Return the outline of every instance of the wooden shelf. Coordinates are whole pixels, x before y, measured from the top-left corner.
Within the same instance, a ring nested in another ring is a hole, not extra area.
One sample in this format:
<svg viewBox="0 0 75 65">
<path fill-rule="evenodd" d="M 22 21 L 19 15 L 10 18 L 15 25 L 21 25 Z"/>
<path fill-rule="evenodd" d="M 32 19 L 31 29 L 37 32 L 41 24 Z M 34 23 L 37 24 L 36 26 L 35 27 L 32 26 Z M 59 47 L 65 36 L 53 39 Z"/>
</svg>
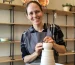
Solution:
<svg viewBox="0 0 75 65">
<path fill-rule="evenodd" d="M 20 41 L 3 41 L 5 42 L 0 42 L 0 44 L 4 44 L 13 43 L 20 43 Z"/>
<path fill-rule="evenodd" d="M 14 41 L 10 41 L 0 42 L 2 44 L 13 43 L 20 43 L 20 41 L 16 41 L 18 40 Z"/>
<path fill-rule="evenodd" d="M 9 62 L 18 61 L 22 61 L 22 59 L 21 55 L 16 55 L 15 57 L 14 55 L 14 60 L 12 60 L 12 57 L 11 57 L 6 56 L 0 57 L 0 63 Z"/>
<path fill-rule="evenodd" d="M 53 11 L 55 10 L 49 9 L 43 9 L 44 13 L 47 14 L 53 14 Z"/>
<path fill-rule="evenodd" d="M 11 8 L 14 7 L 14 10 L 17 11 L 24 11 L 24 9 L 25 7 L 21 5 L 17 5 L 11 4 L 0 3 L 0 9 L 7 10 L 13 9 Z"/>
<path fill-rule="evenodd" d="M 64 39 L 64 41 L 75 41 L 75 39 Z M 12 43 L 20 43 L 19 39 L 18 41 L 14 40 L 16 41 L 12 41 Z"/>
<path fill-rule="evenodd" d="M 11 57 L 3 56 L 5 57 L 0 57 L 0 63 L 8 62 L 12 62 Z"/>
<path fill-rule="evenodd" d="M 71 55 L 74 55 L 75 53 L 75 52 L 67 52 L 63 54 L 60 54 L 59 52 L 59 56 Z"/>
<path fill-rule="evenodd" d="M 15 41 L 10 41 L 0 42 L 1 43 L 20 43 L 20 40 L 13 40 Z M 64 41 L 75 41 L 75 39 L 64 39 Z"/>
<path fill-rule="evenodd" d="M 7 10 L 12 9 L 13 6 L 14 8 L 14 10 L 17 11 L 23 11 L 24 13 L 25 9 L 25 6 L 21 5 L 17 5 L 11 4 L 0 3 L 0 9 Z M 75 13 L 75 12 L 68 12 L 64 11 L 51 9 L 46 9 L 46 7 L 43 11 L 45 12 L 43 13 L 53 14 L 53 12 L 55 12 L 60 15 L 73 15 L 73 13 Z"/>
<path fill-rule="evenodd" d="M 48 9 L 44 9 L 44 13 L 53 14 L 53 13 L 57 13 L 57 15 L 64 15 L 73 16 L 73 12 L 74 14 L 75 12 L 68 11 L 70 12 L 60 10 Z"/>
<path fill-rule="evenodd" d="M 75 39 L 64 39 L 64 41 L 75 41 Z"/>
<path fill-rule="evenodd" d="M 0 25 L 12 25 L 12 23 L 0 23 Z"/>
<path fill-rule="evenodd" d="M 69 16 L 73 15 L 73 12 L 68 11 L 56 10 L 55 10 L 57 14 L 62 15 L 69 15 Z"/>
<path fill-rule="evenodd" d="M 73 13 L 75 13 L 75 12 L 70 12 L 71 11 L 68 12 L 60 10 L 50 9 L 44 9 L 44 13 L 53 14 L 53 13 L 57 13 L 57 15 L 66 15 L 73 16 Z"/>
<path fill-rule="evenodd" d="M 64 41 L 75 41 L 75 39 L 64 39 Z M 13 41 L 13 43 L 20 43 L 19 39 L 18 41 L 14 40 L 16 41 Z"/>
<path fill-rule="evenodd" d="M 20 43 L 20 40 L 16 40 L 14 41 L 10 41 L 0 42 L 1 43 Z M 64 41 L 75 41 L 75 39 L 64 39 Z"/>
<path fill-rule="evenodd" d="M 0 23 L 0 25 L 15 25 L 26 26 L 31 26 L 33 24 L 28 24 L 16 23 Z"/>
<path fill-rule="evenodd" d="M 20 41 L 18 41 L 14 40 L 16 41 L 12 41 L 12 43 L 20 43 Z"/>
<path fill-rule="evenodd" d="M 28 24 L 16 23 L 12 23 L 15 25 L 26 26 L 31 26 L 33 24 Z"/>
<path fill-rule="evenodd" d="M 15 55 L 14 58 L 15 59 L 11 61 L 23 61 L 22 58 L 22 56 L 20 55 Z"/>
<path fill-rule="evenodd" d="M 58 25 L 61 27 L 65 27 L 74 28 L 75 26 L 71 25 Z"/>
<path fill-rule="evenodd" d="M 28 24 L 16 23 L 0 23 L 0 25 L 15 25 L 26 26 L 31 26 L 33 24 Z M 75 26 L 71 25 L 58 25 L 61 27 L 67 27 L 74 28 Z"/>
<path fill-rule="evenodd" d="M 4 44 L 11 43 L 11 41 L 3 41 L 5 42 L 0 42 L 0 44 Z"/>
<path fill-rule="evenodd" d="M 7 10 L 11 9 L 11 6 L 8 4 L 6 4 L 0 3 L 0 9 Z"/>
</svg>

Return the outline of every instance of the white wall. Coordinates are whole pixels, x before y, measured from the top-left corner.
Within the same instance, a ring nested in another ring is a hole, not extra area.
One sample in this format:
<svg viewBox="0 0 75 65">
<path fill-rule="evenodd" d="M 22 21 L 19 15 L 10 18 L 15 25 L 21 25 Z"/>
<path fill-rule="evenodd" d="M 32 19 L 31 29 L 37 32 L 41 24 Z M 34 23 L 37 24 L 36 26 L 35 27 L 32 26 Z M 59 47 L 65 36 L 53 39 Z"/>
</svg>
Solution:
<svg viewBox="0 0 75 65">
<path fill-rule="evenodd" d="M 62 10 L 62 4 L 67 2 L 72 4 L 75 5 L 75 1 L 73 0 L 50 0 L 50 2 L 48 6 L 46 7 L 52 9 Z M 15 22 L 22 23 L 29 23 L 30 24 L 29 20 L 26 18 L 25 13 L 26 12 L 21 12 L 15 11 Z M 0 37 L 5 37 L 10 38 L 10 26 L 6 25 L 0 25 Z M 0 22 L 8 22 L 6 23 L 10 22 L 10 11 L 8 10 L 0 10 Z M 15 26 L 15 40 L 20 40 L 21 38 L 21 34 L 22 34 L 24 30 L 25 30 L 30 26 Z M 4 51 L 5 52 L 1 52 L 0 55 L 1 56 L 9 56 L 9 52 L 10 48 L 9 49 L 9 44 L 0 44 L 0 51 Z M 65 16 L 61 16 L 57 15 L 57 19 L 56 17 L 55 22 L 57 24 L 61 24 L 65 25 L 66 24 L 66 20 Z M 15 55 L 17 55 L 21 54 L 20 48 L 20 44 L 15 44 Z M 74 29 L 71 29 L 70 27 L 70 32 L 68 28 L 68 33 L 69 31 L 68 35 L 68 38 L 74 38 Z M 68 25 L 74 25 L 73 17 L 71 16 L 72 17 L 68 16 Z M 68 42 L 68 47 L 66 48 L 70 49 L 71 47 L 71 50 L 74 49 L 73 44 L 73 42 Z M 22 5 L 22 4 L 21 0 L 16 0 L 11 3 L 13 4 Z M 53 15 L 49 15 L 49 21 L 48 19 L 49 23 L 53 23 Z M 62 62 L 62 61 L 65 62 L 65 57 L 59 57 L 59 61 Z M 64 34 L 64 39 L 66 36 L 66 32 L 65 34 L 66 29 L 65 28 L 61 28 Z M 14 65 L 23 65 L 23 62 L 15 62 Z M 68 61 L 73 61 L 73 56 L 67 56 L 71 59 L 68 59 Z M 10 63 L 0 63 L 0 65 L 10 65 Z M 46 15 L 45 13 L 43 21 L 46 22 L 47 18 L 46 19 Z M 1 4 L 3 1 L 4 0 L 0 0 Z"/>
</svg>

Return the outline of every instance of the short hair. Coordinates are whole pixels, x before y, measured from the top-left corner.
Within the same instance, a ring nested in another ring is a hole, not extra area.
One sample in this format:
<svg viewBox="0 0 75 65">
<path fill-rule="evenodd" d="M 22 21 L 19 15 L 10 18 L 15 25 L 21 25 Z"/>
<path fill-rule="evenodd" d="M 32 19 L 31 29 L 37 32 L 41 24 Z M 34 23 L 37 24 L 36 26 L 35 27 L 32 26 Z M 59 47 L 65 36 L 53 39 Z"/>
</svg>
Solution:
<svg viewBox="0 0 75 65">
<path fill-rule="evenodd" d="M 38 5 L 41 10 L 41 12 L 42 10 L 43 12 L 42 7 L 37 1 L 30 1 L 26 4 L 25 9 L 27 15 L 27 9 L 29 5 L 29 4 L 34 3 Z"/>
</svg>

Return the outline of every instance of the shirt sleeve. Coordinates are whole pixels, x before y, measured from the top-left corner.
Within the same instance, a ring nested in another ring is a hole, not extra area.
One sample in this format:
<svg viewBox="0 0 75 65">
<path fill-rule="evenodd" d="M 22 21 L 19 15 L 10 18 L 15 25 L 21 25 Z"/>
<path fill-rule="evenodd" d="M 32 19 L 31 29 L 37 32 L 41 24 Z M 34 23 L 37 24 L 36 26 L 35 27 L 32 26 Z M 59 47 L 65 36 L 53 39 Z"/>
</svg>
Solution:
<svg viewBox="0 0 75 65">
<path fill-rule="evenodd" d="M 24 56 L 28 55 L 28 51 L 26 47 L 26 41 L 27 43 L 26 38 L 26 34 L 24 32 L 21 37 L 21 47 L 22 57 L 24 60 Z"/>
<path fill-rule="evenodd" d="M 60 45 L 64 45 L 65 47 L 65 43 L 63 39 L 64 35 L 61 29 L 57 24 L 55 27 L 55 39 L 56 43 Z"/>
</svg>

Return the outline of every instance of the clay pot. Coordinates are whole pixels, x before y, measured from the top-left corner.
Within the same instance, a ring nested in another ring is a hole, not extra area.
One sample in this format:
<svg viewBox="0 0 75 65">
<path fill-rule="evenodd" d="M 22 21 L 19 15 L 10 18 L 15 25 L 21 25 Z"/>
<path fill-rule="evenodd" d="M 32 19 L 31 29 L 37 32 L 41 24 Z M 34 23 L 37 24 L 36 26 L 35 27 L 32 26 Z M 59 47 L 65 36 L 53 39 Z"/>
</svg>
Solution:
<svg viewBox="0 0 75 65">
<path fill-rule="evenodd" d="M 66 6 L 62 8 L 64 9 L 62 10 L 66 11 L 70 11 L 70 7 L 68 6 Z"/>
</svg>

